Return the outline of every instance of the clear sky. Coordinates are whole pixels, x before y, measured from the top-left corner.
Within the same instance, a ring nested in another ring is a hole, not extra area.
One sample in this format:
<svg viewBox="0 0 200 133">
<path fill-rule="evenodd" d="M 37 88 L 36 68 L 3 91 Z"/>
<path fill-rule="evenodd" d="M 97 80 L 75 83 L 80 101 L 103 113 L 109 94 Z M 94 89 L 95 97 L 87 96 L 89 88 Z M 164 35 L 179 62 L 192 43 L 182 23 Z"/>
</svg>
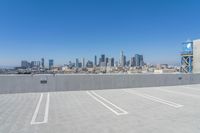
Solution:
<svg viewBox="0 0 200 133">
<path fill-rule="evenodd" d="M 132 56 L 137 53 L 144 55 L 145 62 L 150 63 L 163 63 L 176 64 L 180 62 L 181 43 L 189 39 L 195 39 L 200 38 L 200 0 L 113 0 L 30 0 L 0 0 L 0 66 L 4 65 L 8 66 L 19 65 L 21 60 L 39 60 L 43 57 L 46 59 L 54 58 L 56 64 L 63 64 L 78 57 L 79 58 L 84 57 L 93 60 L 94 55 L 100 56 L 101 52 L 118 59 L 122 49 L 128 57 Z"/>
</svg>

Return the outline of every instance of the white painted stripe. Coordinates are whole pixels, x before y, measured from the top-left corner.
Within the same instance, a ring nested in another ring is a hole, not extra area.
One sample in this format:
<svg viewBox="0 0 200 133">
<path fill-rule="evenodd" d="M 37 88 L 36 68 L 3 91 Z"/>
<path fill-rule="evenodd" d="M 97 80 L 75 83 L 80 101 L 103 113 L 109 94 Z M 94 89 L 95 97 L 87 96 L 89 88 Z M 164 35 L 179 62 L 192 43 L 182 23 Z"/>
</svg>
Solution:
<svg viewBox="0 0 200 133">
<path fill-rule="evenodd" d="M 157 102 L 171 106 L 175 108 L 179 108 L 184 106 L 173 102 L 158 98 L 147 94 L 144 94 L 136 92 L 124 90 L 125 92 L 139 96 L 150 100 L 153 101 Z"/>
<path fill-rule="evenodd" d="M 45 108 L 45 112 L 44 119 L 42 122 L 36 122 L 36 118 L 37 118 L 41 103 L 43 99 L 43 95 L 45 94 L 41 93 L 41 95 L 37 105 L 33 116 L 31 121 L 31 125 L 33 125 L 44 124 L 48 122 L 49 107 L 50 99 L 50 95 L 48 92 L 47 96 Z"/>
<path fill-rule="evenodd" d="M 40 105 L 42 101 L 43 97 L 43 93 L 41 93 L 40 97 L 38 102 L 33 116 L 31 121 L 31 125 L 33 125 L 34 124 L 39 111 Z"/>
<path fill-rule="evenodd" d="M 50 94 L 48 92 L 47 97 L 46 103 L 45 112 L 44 123 L 47 123 L 48 122 L 48 118 L 49 114 L 48 116 L 49 112 L 49 108 L 50 98 Z"/>
<path fill-rule="evenodd" d="M 182 95 L 191 97 L 200 98 L 200 95 L 191 94 L 178 91 L 170 90 L 163 89 L 159 89 L 157 90 L 161 91 L 174 94 Z"/>
<path fill-rule="evenodd" d="M 92 98 L 100 103 L 105 107 L 114 113 L 114 114 L 119 115 L 124 115 L 128 114 L 128 112 L 124 110 L 112 103 L 106 99 L 97 94 L 93 91 L 89 92 L 88 90 L 87 93 L 87 94 L 92 97 Z M 119 112 L 114 109 L 110 107 L 108 107 L 110 106 L 106 104 L 110 104 L 111 105 L 120 111 L 121 112 Z"/>
<path fill-rule="evenodd" d="M 92 92 L 92 93 L 106 102 L 110 104 L 122 112 L 126 114 L 128 113 L 128 112 L 122 109 L 109 101 L 96 93 L 93 91 Z"/>
</svg>

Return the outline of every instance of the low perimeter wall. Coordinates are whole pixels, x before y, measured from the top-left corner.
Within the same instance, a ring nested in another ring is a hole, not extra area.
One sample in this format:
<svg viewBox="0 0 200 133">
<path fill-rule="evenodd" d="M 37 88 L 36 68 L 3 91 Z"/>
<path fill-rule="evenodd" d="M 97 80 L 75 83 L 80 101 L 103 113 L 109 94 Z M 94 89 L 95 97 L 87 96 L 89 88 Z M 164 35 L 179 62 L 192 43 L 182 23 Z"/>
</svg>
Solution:
<svg viewBox="0 0 200 133">
<path fill-rule="evenodd" d="M 104 74 L 106 75 L 1 75 L 0 78 L 0 92 L 1 94 L 10 93 L 21 93 L 38 92 L 42 92 L 65 91 L 73 91 L 86 90 L 109 89 L 129 88 L 144 87 L 169 86 L 179 85 L 196 84 L 200 84 L 200 74 L 116 74 L 110 75 Z"/>
</svg>

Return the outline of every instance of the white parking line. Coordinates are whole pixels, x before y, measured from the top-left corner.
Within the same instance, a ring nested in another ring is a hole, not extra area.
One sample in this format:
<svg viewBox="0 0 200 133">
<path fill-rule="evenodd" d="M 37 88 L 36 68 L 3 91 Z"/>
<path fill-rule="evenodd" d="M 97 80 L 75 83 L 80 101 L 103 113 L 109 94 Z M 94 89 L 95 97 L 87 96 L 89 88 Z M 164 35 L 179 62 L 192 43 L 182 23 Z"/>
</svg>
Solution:
<svg viewBox="0 0 200 133">
<path fill-rule="evenodd" d="M 125 90 L 124 89 L 125 92 L 139 96 L 150 100 L 153 101 L 157 102 L 171 106 L 175 108 L 179 108 L 184 106 L 173 102 L 158 98 L 147 94 L 144 94 L 136 92 Z"/>
<path fill-rule="evenodd" d="M 93 91 L 89 91 L 91 92 L 87 91 L 87 94 L 92 97 L 92 98 L 100 103 L 105 107 L 114 113 L 114 114 L 119 115 L 124 115 L 128 114 L 128 112 L 122 109 L 109 101 L 96 93 Z"/>
<path fill-rule="evenodd" d="M 46 101 L 45 110 L 44 120 L 40 122 L 36 122 L 36 118 L 37 118 L 41 103 L 43 99 L 43 95 L 45 94 L 41 93 L 40 98 L 37 105 L 33 116 L 30 124 L 33 125 L 44 124 L 48 122 L 49 107 L 50 99 L 50 95 L 51 94 L 47 93 L 47 97 Z"/>
<path fill-rule="evenodd" d="M 174 94 L 182 95 L 191 97 L 200 98 L 200 95 L 191 94 L 178 91 L 170 90 L 163 89 L 159 89 L 157 90 L 161 91 Z"/>
</svg>

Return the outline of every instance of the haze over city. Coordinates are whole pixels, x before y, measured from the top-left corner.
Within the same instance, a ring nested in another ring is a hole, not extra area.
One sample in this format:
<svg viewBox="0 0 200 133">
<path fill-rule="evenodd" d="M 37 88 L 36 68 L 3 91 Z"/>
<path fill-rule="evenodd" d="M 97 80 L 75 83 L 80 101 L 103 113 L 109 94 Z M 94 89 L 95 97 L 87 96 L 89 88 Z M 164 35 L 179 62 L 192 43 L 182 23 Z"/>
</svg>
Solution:
<svg viewBox="0 0 200 133">
<path fill-rule="evenodd" d="M 71 60 L 75 61 L 76 58 L 83 58 L 93 60 L 94 55 L 106 54 L 106 56 L 113 57 L 118 60 L 122 49 L 128 58 L 137 54 L 144 54 L 145 62 L 155 64 L 159 63 L 178 64 L 180 63 L 180 59 L 181 43 L 189 39 L 195 39 L 199 37 L 200 28 L 198 25 L 200 22 L 199 14 L 200 10 L 198 6 L 200 2 L 196 0 L 171 0 L 167 1 L 155 0 L 126 1 L 122 0 L 110 1 L 105 0 L 97 1 L 88 0 L 64 1 L 54 2 L 56 1 L 41 1 L 37 0 L 33 1 L 27 1 L 25 0 L 15 1 L 4 0 L 0 2 L 0 44 L 1 48 L 0 57 L 0 66 L 13 66 L 20 65 L 20 60 L 35 60 L 43 58 L 48 59 L 54 59 L 56 64 L 61 65 L 66 63 Z"/>
</svg>

